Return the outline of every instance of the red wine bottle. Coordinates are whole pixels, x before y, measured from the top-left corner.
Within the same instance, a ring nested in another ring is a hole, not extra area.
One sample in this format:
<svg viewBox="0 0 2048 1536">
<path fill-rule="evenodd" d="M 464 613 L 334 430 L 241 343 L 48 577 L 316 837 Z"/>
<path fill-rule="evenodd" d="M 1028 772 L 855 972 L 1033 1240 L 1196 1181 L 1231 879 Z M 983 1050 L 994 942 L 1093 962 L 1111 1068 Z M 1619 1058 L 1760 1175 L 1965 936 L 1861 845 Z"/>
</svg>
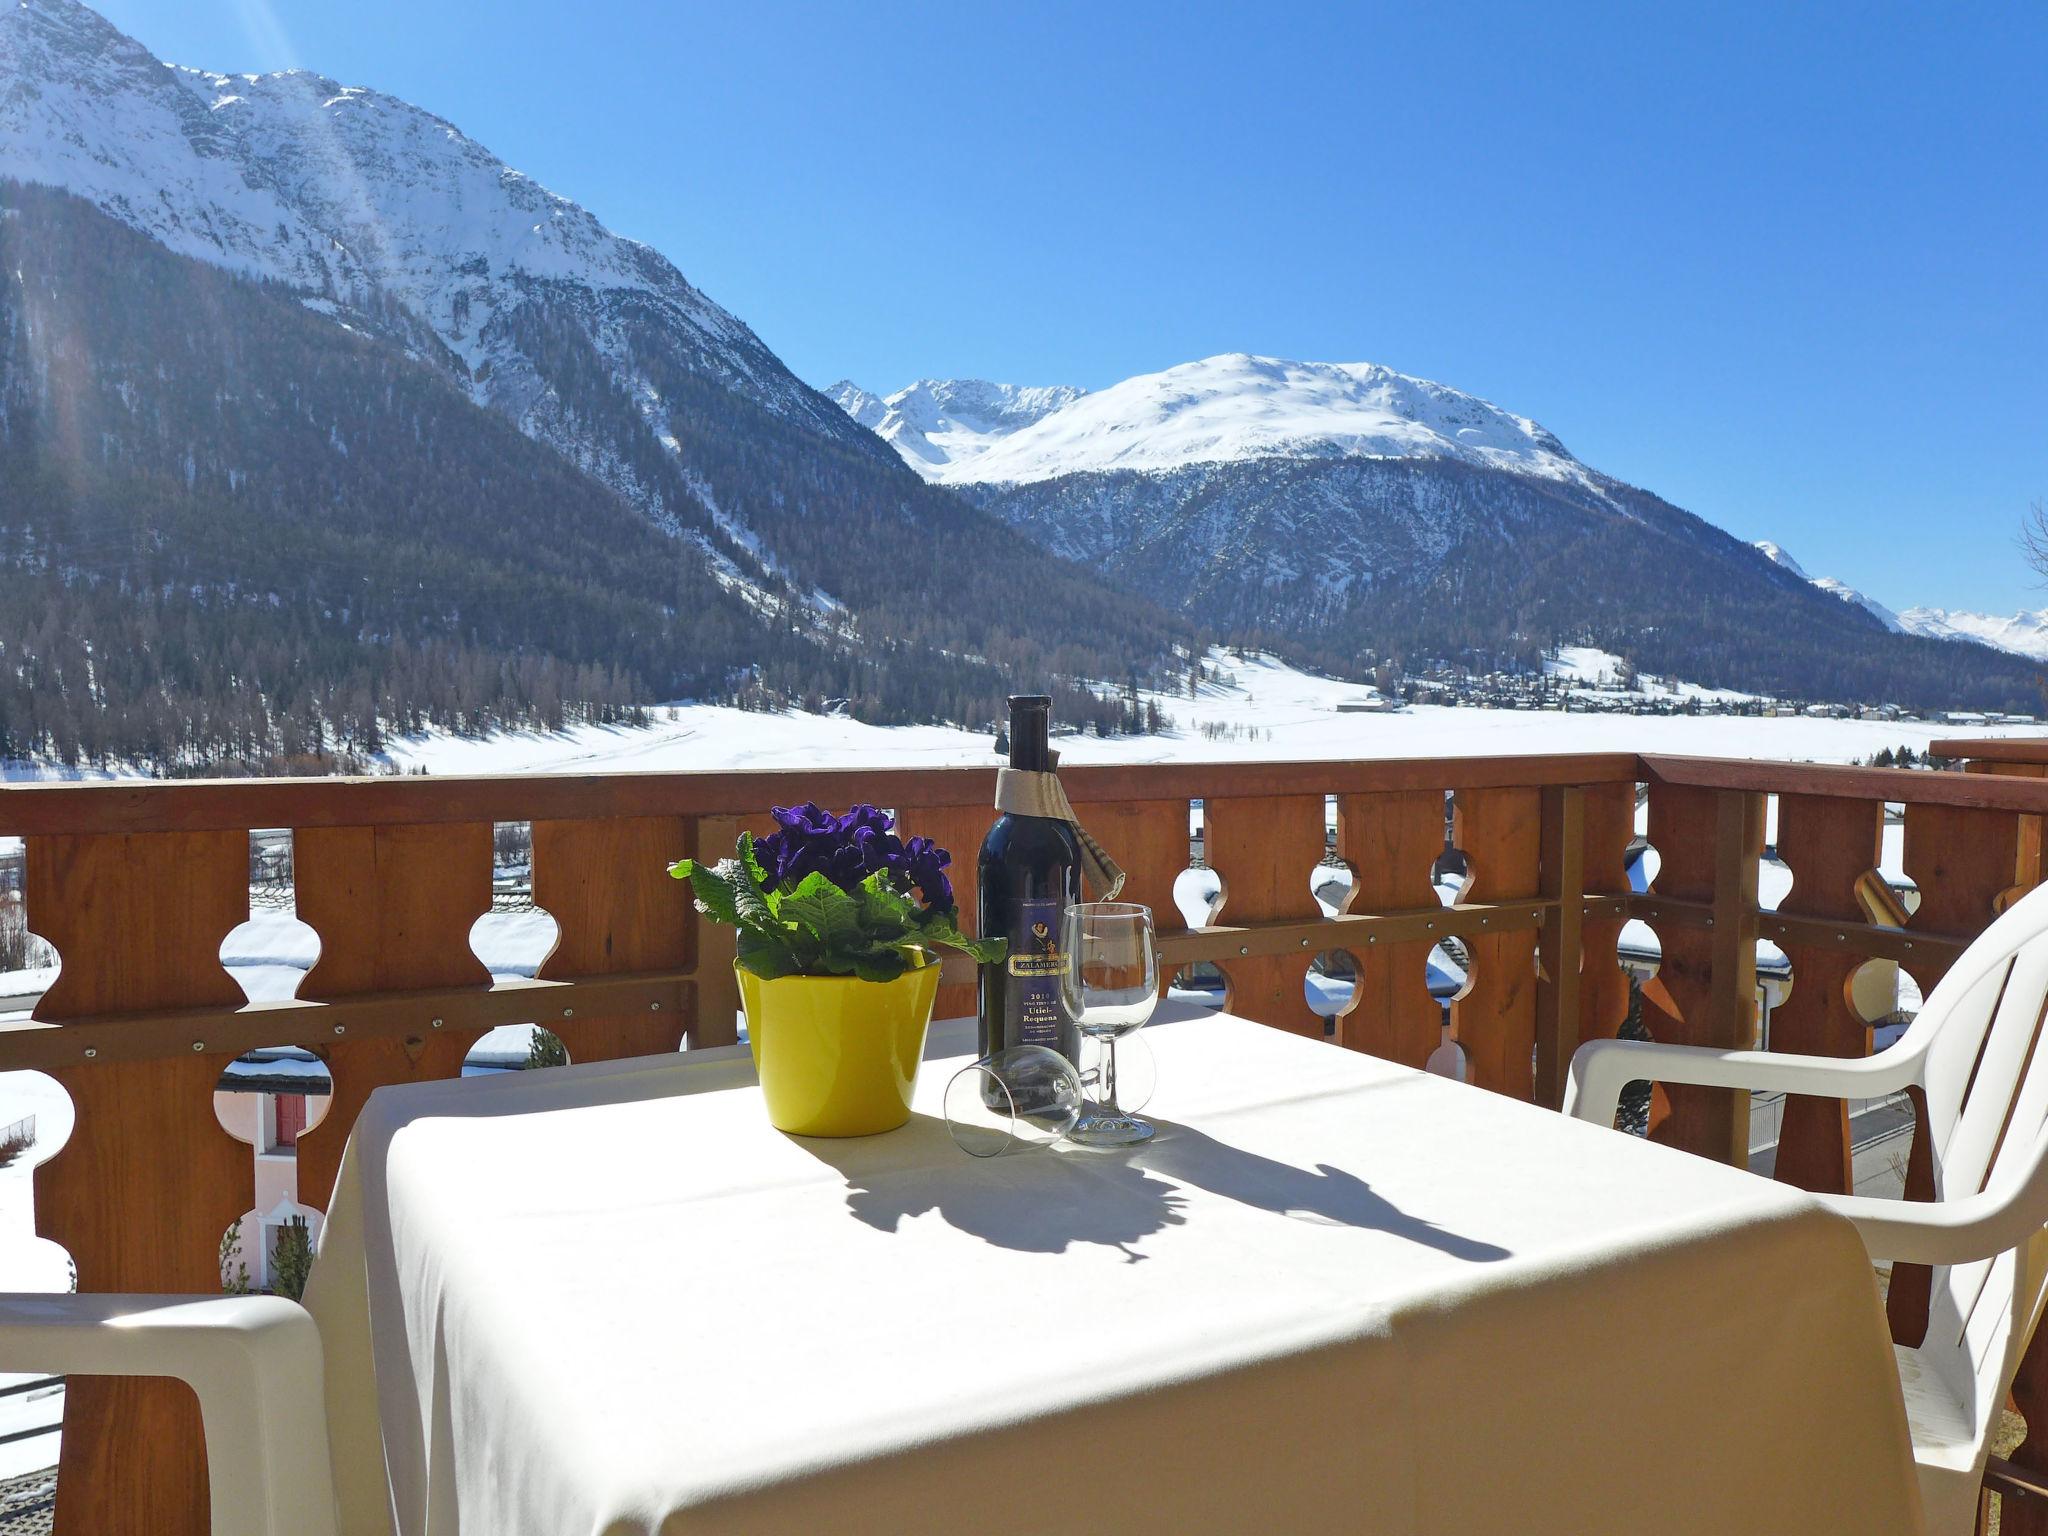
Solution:
<svg viewBox="0 0 2048 1536">
<path fill-rule="evenodd" d="M 1009 941 L 1005 958 L 981 965 L 977 1038 L 982 1056 L 1014 1046 L 1031 1045 L 1053 1049 L 1072 1062 L 1079 1058 L 1078 1030 L 1061 1005 L 1062 934 L 1066 908 L 1081 898 L 1081 858 L 1073 828 L 1063 820 L 1006 812 L 999 815 L 983 842 L 978 863 L 979 931 L 982 937 L 1001 936 Z M 1014 771 L 1049 772 L 1053 766 L 1048 741 L 1050 698 L 1042 695 L 1022 695 L 1009 698 L 1009 765 Z"/>
</svg>

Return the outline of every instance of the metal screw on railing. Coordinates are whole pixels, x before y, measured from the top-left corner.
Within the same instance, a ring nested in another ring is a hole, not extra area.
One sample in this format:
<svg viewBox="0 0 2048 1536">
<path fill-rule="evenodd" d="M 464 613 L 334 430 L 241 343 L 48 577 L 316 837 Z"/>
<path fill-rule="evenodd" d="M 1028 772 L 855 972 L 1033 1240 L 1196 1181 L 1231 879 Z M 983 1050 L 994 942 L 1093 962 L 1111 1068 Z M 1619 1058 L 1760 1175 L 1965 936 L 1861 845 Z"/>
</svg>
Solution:
<svg viewBox="0 0 2048 1536">
<path fill-rule="evenodd" d="M 92 1059 L 96 1057 L 97 1053 L 96 1048 L 88 1047 L 84 1049 L 83 1055 L 87 1059 Z"/>
<path fill-rule="evenodd" d="M 1240 946 L 1240 956 L 1249 956 L 1249 949 L 1248 945 Z"/>
<path fill-rule="evenodd" d="M 657 1000 L 650 1003 L 650 1011 L 659 1012 L 662 1006 L 661 1001 Z"/>
<path fill-rule="evenodd" d="M 191 1049 L 195 1052 L 203 1052 L 205 1048 L 203 1041 L 194 1040 L 191 1044 Z"/>
<path fill-rule="evenodd" d="M 1837 942 L 1846 942 L 1846 934 L 1842 933 L 1838 933 L 1836 936 Z"/>
<path fill-rule="evenodd" d="M 431 1027 L 437 1029 L 444 1027 L 444 1020 L 438 1017 L 431 1020 Z"/>
<path fill-rule="evenodd" d="M 346 1033 L 346 1026 L 342 1024 L 336 1024 L 333 1028 L 334 1035 L 342 1035 Z"/>
<path fill-rule="evenodd" d="M 561 1016 L 566 1020 L 574 1018 L 574 1008 L 565 1008 Z"/>
<path fill-rule="evenodd" d="M 1299 947 L 1306 948 L 1310 946 L 1310 938 L 1304 937 L 1299 942 Z"/>
<path fill-rule="evenodd" d="M 1379 935 L 1375 934 L 1367 934 L 1367 944 L 1377 944 Z"/>
</svg>

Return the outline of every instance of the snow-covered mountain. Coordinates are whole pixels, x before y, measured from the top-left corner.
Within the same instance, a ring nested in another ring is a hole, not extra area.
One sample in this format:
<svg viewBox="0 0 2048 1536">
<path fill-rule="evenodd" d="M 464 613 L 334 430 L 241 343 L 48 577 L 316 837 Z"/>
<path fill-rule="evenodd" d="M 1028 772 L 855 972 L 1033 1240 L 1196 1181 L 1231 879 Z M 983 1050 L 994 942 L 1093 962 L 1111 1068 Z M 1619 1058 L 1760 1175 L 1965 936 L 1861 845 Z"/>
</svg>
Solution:
<svg viewBox="0 0 2048 1536">
<path fill-rule="evenodd" d="M 77 0 L 21 0 L 0 10 L 0 174 L 73 192 L 179 254 L 283 284 L 346 310 L 391 300 L 425 323 L 454 358 L 471 395 L 614 486 L 659 523 L 691 522 L 679 503 L 704 499 L 634 465 L 618 444 L 593 442 L 581 409 L 548 374 L 536 329 L 565 327 L 590 348 L 642 416 L 649 446 L 667 442 L 661 395 L 649 375 L 676 364 L 820 433 L 836 432 L 835 412 L 791 375 L 745 324 L 703 295 L 657 250 L 607 231 L 590 213 L 508 166 L 445 120 L 388 95 L 306 71 L 230 76 L 166 64 Z"/>
<path fill-rule="evenodd" d="M 257 623 L 252 610 L 217 618 L 249 590 L 310 602 L 318 572 L 345 574 L 350 600 L 313 602 L 337 662 L 347 648 L 432 639 L 484 648 L 459 666 L 516 680 L 512 658 L 549 655 L 605 670 L 605 692 L 759 688 L 772 697 L 855 693 L 874 716 L 965 716 L 1019 684 L 1044 687 L 1090 657 L 1071 637 L 1077 623 L 1120 658 L 1101 675 L 1150 670 L 1193 639 L 1189 625 L 1056 561 L 1013 530 L 917 476 L 651 247 L 620 236 L 429 112 L 374 90 L 304 71 L 232 76 L 168 65 L 77 0 L 0 0 L 0 313 L 0 472 L 42 477 L 0 489 L 6 548 L 35 550 L 65 527 L 66 509 L 34 488 L 98 476 L 101 505 L 123 518 L 142 504 L 141 486 L 178 485 L 206 548 L 175 548 L 163 529 L 90 543 L 75 570 L 103 590 L 184 590 L 152 570 L 90 568 L 161 541 L 167 561 L 206 568 L 191 583 L 214 627 Z M 412 543 L 406 586 L 427 594 L 398 614 L 371 614 L 360 598 L 387 596 L 395 524 Z M 944 604 L 899 574 L 910 563 L 947 574 Z M 327 536 L 350 543 L 346 559 L 316 547 Z M 1036 605 L 1008 601 L 1027 585 L 1048 596 Z"/>
<path fill-rule="evenodd" d="M 1898 616 L 1904 628 L 1913 633 L 1936 638 L 1975 641 L 2005 651 L 2048 663 L 2048 609 L 2019 612 L 2011 618 L 1917 605 L 1902 611 Z"/>
<path fill-rule="evenodd" d="M 1890 631 L 1897 633 L 1928 633 L 1905 622 L 1900 614 L 1835 578 L 1811 576 L 1781 545 L 1769 540 L 1758 540 L 1753 545 L 1770 560 L 1800 579 L 1844 602 L 1868 612 Z"/>
<path fill-rule="evenodd" d="M 2048 609 L 2021 612 L 2009 617 L 1918 605 L 1896 612 L 1835 578 L 1810 576 L 1789 553 L 1773 541 L 1761 540 L 1754 546 L 1775 563 L 1819 589 L 1872 614 L 1891 631 L 1944 640 L 1969 641 L 2035 660 L 2048 661 Z"/>
<path fill-rule="evenodd" d="M 1550 432 L 1468 394 L 1376 365 L 1297 362 L 1235 352 L 1127 379 L 1094 395 L 1074 388 L 1026 388 L 975 381 L 923 381 L 886 399 L 891 413 L 871 421 L 872 406 L 856 411 L 842 385 L 829 392 L 860 421 L 885 437 L 930 478 L 949 484 L 1031 484 L 1071 474 L 1137 470 L 1155 474 L 1200 465 L 1268 459 L 1446 458 L 1558 479 L 1585 480 L 1586 472 Z M 925 455 L 923 441 L 956 420 L 970 439 L 970 451 Z"/>
<path fill-rule="evenodd" d="M 1753 549 L 1702 519 L 1582 462 L 1540 424 L 1467 392 L 1370 363 L 1322 363 L 1231 353 L 1145 374 L 1040 410 L 1044 395 L 984 383 L 923 382 L 885 400 L 846 384 L 831 392 L 853 419 L 881 434 L 928 479 L 954 487 L 1050 548 L 1162 603 L 1174 604 L 1225 631 L 1289 638 L 1340 664 L 1361 654 L 1533 663 L 1547 645 L 1592 643 L 1656 672 L 1749 691 L 1811 697 L 1936 702 L 1978 686 L 1971 673 L 1996 672 L 1998 697 L 2023 698 L 2032 686 L 2009 664 L 1928 652 L 1895 616 L 1835 583 L 1815 583 L 1779 549 Z M 1028 399 L 1032 409 L 1007 413 L 996 406 Z"/>
<path fill-rule="evenodd" d="M 1070 386 L 1025 387 L 978 380 L 923 380 L 882 398 L 844 379 L 824 392 L 851 417 L 890 443 L 917 473 L 935 483 L 962 482 L 980 477 L 972 473 L 976 460 L 1014 435 L 1080 399 L 1086 391 Z"/>
</svg>

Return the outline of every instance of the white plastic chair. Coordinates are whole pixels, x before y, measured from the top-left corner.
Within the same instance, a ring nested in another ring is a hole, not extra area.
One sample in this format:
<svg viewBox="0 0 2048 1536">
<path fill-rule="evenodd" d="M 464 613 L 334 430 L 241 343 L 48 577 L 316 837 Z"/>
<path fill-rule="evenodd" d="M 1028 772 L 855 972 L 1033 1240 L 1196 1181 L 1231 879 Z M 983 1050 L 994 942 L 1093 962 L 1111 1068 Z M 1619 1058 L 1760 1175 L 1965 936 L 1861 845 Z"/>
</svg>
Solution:
<svg viewBox="0 0 2048 1536">
<path fill-rule="evenodd" d="M 321 1342 L 311 1315 L 293 1302 L 272 1296 L 213 1296 L 0 1294 L 0 1370 L 77 1375 L 164 1376 L 187 1382 L 199 1398 L 206 1449 L 213 1536 L 336 1536 L 336 1517 L 326 1429 Z"/>
<path fill-rule="evenodd" d="M 1843 1059 L 1616 1041 L 1589 1042 L 1573 1058 L 1564 1108 L 1582 1119 L 1611 1125 L 1623 1087 L 1638 1080 L 1775 1091 L 1835 1099 L 1869 1099 L 1917 1086 L 1925 1093 L 1935 1179 L 1935 1200 L 1918 1203 L 1822 1193 L 1817 1198 L 1855 1223 L 1873 1260 L 1935 1265 L 1928 1331 L 1919 1348 L 1896 1347 L 1930 1536 L 1974 1531 L 1991 1436 L 2048 1292 L 2048 1049 L 2038 1049 L 2048 1008 L 2048 885 L 2025 896 L 1988 927 L 1950 968 L 1904 1035 L 1891 1048 L 1866 1059 Z"/>
</svg>

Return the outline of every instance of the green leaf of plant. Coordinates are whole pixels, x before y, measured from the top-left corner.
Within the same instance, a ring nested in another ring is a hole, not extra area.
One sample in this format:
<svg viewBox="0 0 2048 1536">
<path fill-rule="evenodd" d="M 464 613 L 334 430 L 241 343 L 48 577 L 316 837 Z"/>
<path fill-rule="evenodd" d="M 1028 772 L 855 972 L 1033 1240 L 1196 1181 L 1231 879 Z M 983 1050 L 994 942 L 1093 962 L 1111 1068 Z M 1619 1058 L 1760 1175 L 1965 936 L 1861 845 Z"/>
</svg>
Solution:
<svg viewBox="0 0 2048 1536">
<path fill-rule="evenodd" d="M 921 913 L 913 901 L 896 890 L 885 873 L 879 872 L 868 877 L 861 885 L 859 899 L 859 917 L 864 930 L 878 939 L 890 940 L 919 930 Z"/>
<path fill-rule="evenodd" d="M 684 860 L 672 867 L 672 873 L 682 871 L 678 877 L 689 881 L 700 912 L 715 921 L 732 926 L 743 926 L 732 887 L 716 868 Z"/>
<path fill-rule="evenodd" d="M 741 967 L 765 980 L 802 973 L 803 968 L 788 946 L 772 938 L 743 930 L 738 947 L 737 962 Z"/>
<path fill-rule="evenodd" d="M 908 963 L 898 951 L 885 949 L 871 956 L 863 956 L 856 960 L 853 971 L 861 980 L 875 982 L 893 981 L 908 968 Z"/>
<path fill-rule="evenodd" d="M 1007 951 L 1007 941 L 999 936 L 984 938 L 968 938 L 958 927 L 956 910 L 927 913 L 920 926 L 920 936 L 924 941 L 940 944 L 963 951 L 979 963 L 986 963 L 1002 959 Z"/>
<path fill-rule="evenodd" d="M 787 927 L 771 907 L 761 887 L 738 858 L 721 860 L 714 873 L 731 891 L 736 923 L 770 933 L 782 933 Z"/>
<path fill-rule="evenodd" d="M 767 873 L 761 864 L 755 849 L 754 838 L 750 832 L 742 832 L 737 840 L 736 855 L 740 863 L 757 885 L 765 890 L 769 884 Z"/>
<path fill-rule="evenodd" d="M 813 873 L 805 878 L 794 891 L 782 896 L 778 909 L 781 918 L 796 924 L 814 938 L 826 954 L 848 955 L 868 947 L 869 941 L 862 928 L 859 903 L 822 873 Z"/>
</svg>

